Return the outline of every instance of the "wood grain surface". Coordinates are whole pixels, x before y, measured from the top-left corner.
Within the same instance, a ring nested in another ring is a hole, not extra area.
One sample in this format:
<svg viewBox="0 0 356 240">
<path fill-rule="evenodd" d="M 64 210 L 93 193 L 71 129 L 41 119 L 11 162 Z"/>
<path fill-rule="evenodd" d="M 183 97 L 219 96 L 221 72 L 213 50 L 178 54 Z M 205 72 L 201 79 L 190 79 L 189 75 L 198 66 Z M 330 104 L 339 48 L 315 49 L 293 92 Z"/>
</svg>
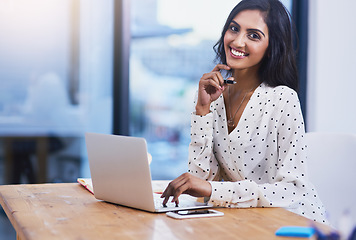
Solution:
<svg viewBox="0 0 356 240">
<path fill-rule="evenodd" d="M 216 209 L 226 214 L 222 217 L 176 220 L 168 217 L 163 213 L 150 213 L 97 200 L 93 195 L 78 183 L 65 183 L 61 184 L 6 185 L 0 186 L 0 202 L 17 233 L 19 239 L 34 239 L 38 240 L 45 239 L 163 239 L 171 240 L 176 239 L 237 239 L 245 240 L 252 239 L 294 239 L 290 238 L 276 237 L 275 232 L 279 227 L 288 225 L 309 226 L 311 222 L 305 218 L 280 208 Z M 322 229 L 329 231 L 325 225 L 318 224 Z"/>
</svg>

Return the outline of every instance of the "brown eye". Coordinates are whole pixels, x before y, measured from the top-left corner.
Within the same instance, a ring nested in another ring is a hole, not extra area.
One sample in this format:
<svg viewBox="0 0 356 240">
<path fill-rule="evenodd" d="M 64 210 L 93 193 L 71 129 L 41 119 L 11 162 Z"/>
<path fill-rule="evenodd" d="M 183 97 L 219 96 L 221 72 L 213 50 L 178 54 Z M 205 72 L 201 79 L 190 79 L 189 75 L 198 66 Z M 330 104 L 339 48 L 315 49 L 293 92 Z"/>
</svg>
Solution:
<svg viewBox="0 0 356 240">
<path fill-rule="evenodd" d="M 232 25 L 232 26 L 229 27 L 230 30 L 234 32 L 238 32 L 239 31 L 238 27 Z"/>
<path fill-rule="evenodd" d="M 247 36 L 249 36 L 249 38 L 256 40 L 260 40 L 261 38 L 259 34 L 255 33 L 251 33 Z"/>
</svg>

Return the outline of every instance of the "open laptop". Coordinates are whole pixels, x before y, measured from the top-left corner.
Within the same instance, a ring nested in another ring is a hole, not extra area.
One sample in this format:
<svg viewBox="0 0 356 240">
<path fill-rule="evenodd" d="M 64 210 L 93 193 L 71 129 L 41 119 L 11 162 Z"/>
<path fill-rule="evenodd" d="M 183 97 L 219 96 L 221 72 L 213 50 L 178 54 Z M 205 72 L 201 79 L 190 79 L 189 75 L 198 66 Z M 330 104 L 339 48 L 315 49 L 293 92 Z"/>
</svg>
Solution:
<svg viewBox="0 0 356 240">
<path fill-rule="evenodd" d="M 144 138 L 122 136 L 94 133 L 86 133 L 85 138 L 93 187 L 94 195 L 97 199 L 151 212 L 163 212 L 192 209 L 213 207 L 205 203 L 195 201 L 186 195 L 179 196 L 179 207 L 168 201 L 166 208 L 162 204 L 163 200 L 160 195 L 153 192 L 147 152 L 147 144 Z"/>
</svg>

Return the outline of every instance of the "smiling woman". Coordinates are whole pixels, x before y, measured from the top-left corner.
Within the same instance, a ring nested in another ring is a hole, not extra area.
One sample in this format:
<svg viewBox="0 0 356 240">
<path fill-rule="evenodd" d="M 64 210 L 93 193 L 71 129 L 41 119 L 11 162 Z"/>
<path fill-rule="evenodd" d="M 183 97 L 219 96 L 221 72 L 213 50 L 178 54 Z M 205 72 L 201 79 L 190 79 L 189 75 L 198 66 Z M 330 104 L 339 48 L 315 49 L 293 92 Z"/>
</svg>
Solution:
<svg viewBox="0 0 356 240">
<path fill-rule="evenodd" d="M 245 10 L 247 11 L 240 12 L 231 22 L 228 29 L 225 33 L 224 40 L 224 44 L 226 59 L 226 64 L 234 69 L 239 70 L 247 69 L 252 70 L 253 65 L 257 67 L 265 55 L 269 41 L 268 28 L 263 19 L 262 13 L 257 10 Z M 242 59 L 236 61 L 235 59 Z"/>
<path fill-rule="evenodd" d="M 298 81 L 294 50 L 292 44 L 292 33 L 289 13 L 279 0 L 242 0 L 231 12 L 224 26 L 220 39 L 215 48 L 219 62 L 210 72 L 203 74 L 200 80 L 195 105 L 195 110 L 191 115 L 191 140 L 189 148 L 189 170 L 171 182 L 162 195 L 165 204 L 172 195 L 172 201 L 178 202 L 179 195 L 185 193 L 197 197 L 204 197 L 215 206 L 244 208 L 253 207 L 282 207 L 316 221 L 327 223 L 324 208 L 314 187 L 307 177 L 306 168 L 307 156 L 306 152 L 304 123 L 297 93 Z M 230 80 L 235 80 L 236 84 L 229 85 L 225 83 L 222 71 L 228 71 Z"/>
</svg>

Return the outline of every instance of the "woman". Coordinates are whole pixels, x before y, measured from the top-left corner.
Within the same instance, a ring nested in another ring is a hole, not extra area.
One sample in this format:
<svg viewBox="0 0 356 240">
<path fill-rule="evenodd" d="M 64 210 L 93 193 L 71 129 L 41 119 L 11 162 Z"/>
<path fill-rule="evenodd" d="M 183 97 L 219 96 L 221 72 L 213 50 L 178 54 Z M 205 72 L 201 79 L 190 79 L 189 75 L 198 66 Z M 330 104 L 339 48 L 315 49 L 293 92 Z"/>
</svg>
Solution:
<svg viewBox="0 0 356 240">
<path fill-rule="evenodd" d="M 189 148 L 189 171 L 171 182 L 162 195 L 164 205 L 173 196 L 172 202 L 179 203 L 179 195 L 183 193 L 198 197 L 204 197 L 216 206 L 231 207 L 282 207 L 316 221 L 326 223 L 325 212 L 314 188 L 308 181 L 305 168 L 306 154 L 304 123 L 297 94 L 297 72 L 292 42 L 291 24 L 288 12 L 278 0 L 242 0 L 231 12 L 223 29 L 221 37 L 215 48 L 220 63 L 211 72 L 204 74 L 200 80 L 196 105 L 191 121 L 191 142 Z M 226 84 L 220 71 L 226 71 L 232 75 L 227 79 L 236 81 L 236 84 Z"/>
</svg>

